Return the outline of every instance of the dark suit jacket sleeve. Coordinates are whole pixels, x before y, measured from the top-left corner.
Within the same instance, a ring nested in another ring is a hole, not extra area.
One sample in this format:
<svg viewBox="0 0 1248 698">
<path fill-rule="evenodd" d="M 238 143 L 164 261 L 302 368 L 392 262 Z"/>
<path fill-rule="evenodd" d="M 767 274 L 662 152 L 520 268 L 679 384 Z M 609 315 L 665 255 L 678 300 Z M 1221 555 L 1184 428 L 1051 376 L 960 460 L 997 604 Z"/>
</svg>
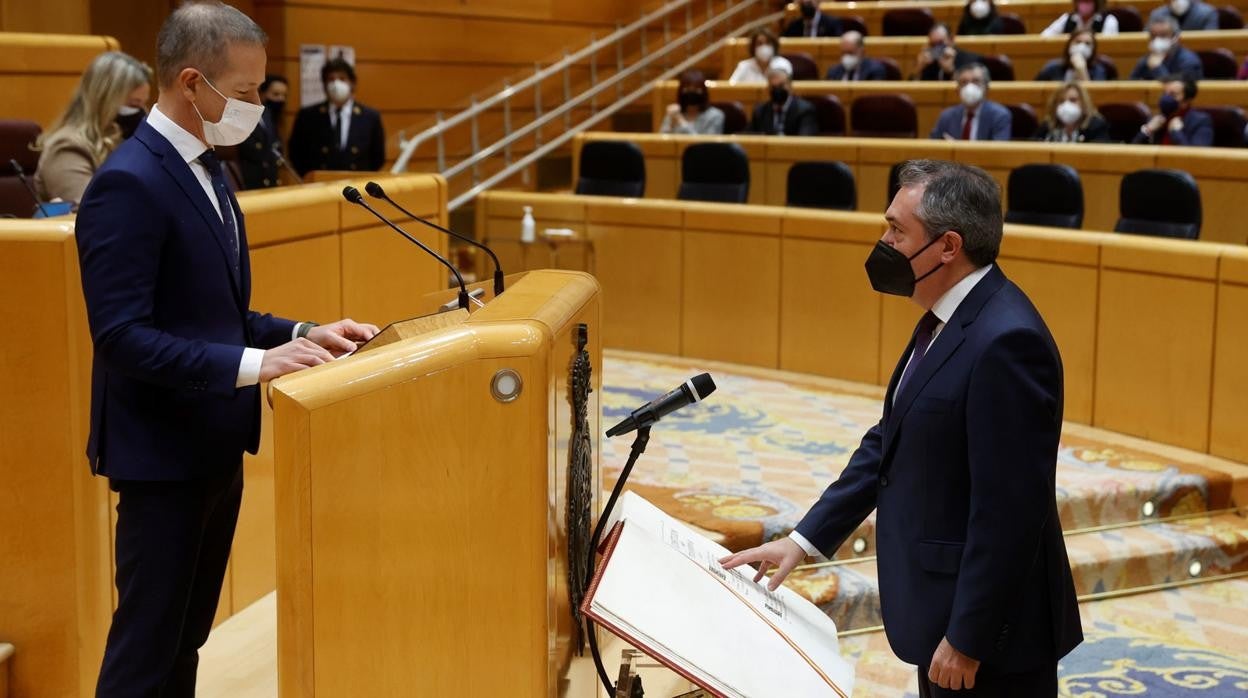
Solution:
<svg viewBox="0 0 1248 698">
<path fill-rule="evenodd" d="M 809 136 L 819 135 L 819 127 L 815 108 L 810 103 L 803 103 L 803 108 L 794 110 L 793 119 L 795 122 L 791 130 L 786 128 L 786 135 Z"/>
<path fill-rule="evenodd" d="M 1194 80 L 1199 80 L 1203 79 L 1203 66 L 1198 55 L 1191 51 L 1185 49 L 1179 52 L 1175 62 L 1175 72 L 1190 76 Z"/>
<path fill-rule="evenodd" d="M 277 317 L 270 314 L 263 314 L 250 310 L 247 317 L 248 326 L 251 333 L 252 341 L 256 348 L 269 349 L 279 346 L 292 340 L 295 321 Z"/>
<path fill-rule="evenodd" d="M 802 34 L 803 20 L 799 18 L 791 21 L 785 28 L 782 34 L 783 37 L 800 37 Z"/>
<path fill-rule="evenodd" d="M 998 106 L 994 111 L 996 114 L 992 127 L 987 139 L 980 138 L 984 140 L 1007 141 L 1012 139 L 1012 115 L 1006 107 Z"/>
<path fill-rule="evenodd" d="M 839 18 L 825 14 L 821 16 L 821 27 L 820 36 L 833 37 L 840 37 L 843 33 L 843 29 Z"/>
<path fill-rule="evenodd" d="M 1202 146 L 1211 146 L 1213 141 L 1213 133 L 1212 120 L 1202 112 L 1188 112 L 1187 121 L 1182 130 L 1171 133 L 1171 143 L 1175 145 Z"/>
<path fill-rule="evenodd" d="M 832 81 L 839 81 L 843 79 L 845 72 L 843 67 L 839 62 L 829 67 L 825 75 L 825 80 Z"/>
<path fill-rule="evenodd" d="M 373 119 L 372 139 L 370 143 L 370 162 L 367 169 L 374 170 L 380 170 L 383 166 L 385 162 L 385 134 L 381 116 L 379 112 L 372 111 Z"/>
<path fill-rule="evenodd" d="M 289 141 L 289 158 L 292 165 L 301 176 L 314 169 L 316 165 L 312 159 L 310 150 L 316 147 L 311 134 L 311 114 L 306 110 L 301 110 L 296 114 Z"/>
<path fill-rule="evenodd" d="M 863 66 L 861 80 L 887 80 L 887 74 L 883 63 L 875 60 L 866 60 Z"/>
<path fill-rule="evenodd" d="M 1053 459 L 1060 433 L 1062 414 L 1062 373 L 1059 358 L 1045 338 L 1033 330 L 1019 329 L 999 336 L 988 345 L 971 374 L 966 407 L 970 487 L 970 514 L 947 636 L 950 643 L 961 652 L 981 661 L 991 654 L 1011 608 L 1019 604 L 1014 592 L 1023 587 L 1022 577 L 1031 568 L 1040 548 L 1045 527 L 1052 508 L 1055 468 Z"/>
<path fill-rule="evenodd" d="M 1109 142 L 1109 126 L 1107 121 L 1099 115 L 1091 119 L 1084 133 L 1084 142 Z"/>
<path fill-rule="evenodd" d="M 798 533 L 826 555 L 833 553 L 876 506 L 882 446 L 882 422 L 869 429 L 838 479 L 829 486 L 796 527 Z"/>
<path fill-rule="evenodd" d="M 1201 23 L 1200 30 L 1215 30 L 1219 29 L 1219 19 L 1217 9 L 1211 5 L 1205 4 L 1206 13 Z"/>
<path fill-rule="evenodd" d="M 769 122 L 766 117 L 766 112 L 770 110 L 770 103 L 764 103 L 755 107 L 751 119 L 749 130 L 754 133 L 766 133 L 769 128 Z"/>
<path fill-rule="evenodd" d="M 131 172 L 107 169 L 96 177 L 77 220 L 76 237 L 80 261 L 80 270 L 95 355 L 110 370 L 134 379 L 169 388 L 205 385 L 208 392 L 226 397 L 234 396 L 243 347 L 175 337 L 154 327 L 155 293 L 164 239 L 165 222 L 154 209 L 144 183 Z"/>
<path fill-rule="evenodd" d="M 955 137 L 961 134 L 952 133 L 952 124 L 954 120 L 954 115 L 957 109 L 956 107 L 951 107 L 941 112 L 929 136 L 932 139 L 941 139 L 947 133 Z"/>
</svg>

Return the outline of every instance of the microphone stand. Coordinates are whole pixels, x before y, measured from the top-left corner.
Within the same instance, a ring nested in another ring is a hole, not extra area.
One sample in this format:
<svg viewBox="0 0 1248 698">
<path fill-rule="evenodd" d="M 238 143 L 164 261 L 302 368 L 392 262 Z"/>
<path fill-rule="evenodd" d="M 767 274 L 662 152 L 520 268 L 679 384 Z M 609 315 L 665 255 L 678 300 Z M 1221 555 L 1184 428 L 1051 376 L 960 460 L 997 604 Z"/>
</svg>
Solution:
<svg viewBox="0 0 1248 698">
<path fill-rule="evenodd" d="M 600 515 L 592 537 L 586 565 L 587 573 L 584 579 L 592 579 L 594 573 L 598 543 L 612 511 L 636 462 L 646 449 L 650 436 L 651 426 L 644 426 L 637 429 L 637 433 L 631 447 L 631 453 L 612 491 L 607 503 Z M 592 619 L 585 617 L 587 633 L 592 656 L 600 679 L 609 696 L 615 696 L 615 686 L 611 681 L 603 663 L 598 646 Z"/>
</svg>

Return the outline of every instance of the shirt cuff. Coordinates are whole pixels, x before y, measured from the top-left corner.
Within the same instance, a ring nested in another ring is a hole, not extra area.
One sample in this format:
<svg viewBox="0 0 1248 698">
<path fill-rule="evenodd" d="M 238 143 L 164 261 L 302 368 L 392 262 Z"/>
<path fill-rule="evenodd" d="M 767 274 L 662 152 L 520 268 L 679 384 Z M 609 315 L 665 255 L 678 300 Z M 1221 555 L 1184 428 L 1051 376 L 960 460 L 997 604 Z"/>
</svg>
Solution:
<svg viewBox="0 0 1248 698">
<path fill-rule="evenodd" d="M 824 559 L 825 557 L 822 553 L 803 536 L 795 530 L 790 532 L 789 537 L 801 547 L 810 557 L 818 559 Z"/>
<path fill-rule="evenodd" d="M 240 362 L 235 388 L 241 388 L 258 384 L 260 380 L 260 374 L 265 350 L 249 347 L 244 349 Z"/>
<path fill-rule="evenodd" d="M 299 333 L 302 327 L 308 323 L 302 322 L 296 322 L 292 328 L 291 339 L 293 341 L 299 337 Z"/>
</svg>

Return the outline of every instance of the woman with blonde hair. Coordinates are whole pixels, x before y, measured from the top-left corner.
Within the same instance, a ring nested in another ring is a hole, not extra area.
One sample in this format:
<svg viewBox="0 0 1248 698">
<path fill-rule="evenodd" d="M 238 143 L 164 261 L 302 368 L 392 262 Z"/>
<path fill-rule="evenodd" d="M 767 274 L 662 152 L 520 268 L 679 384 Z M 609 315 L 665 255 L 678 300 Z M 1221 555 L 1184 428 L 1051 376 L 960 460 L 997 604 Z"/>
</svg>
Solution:
<svg viewBox="0 0 1248 698">
<path fill-rule="evenodd" d="M 111 51 L 97 56 L 86 69 L 74 94 L 65 110 L 34 145 L 41 153 L 34 181 L 40 197 L 45 200 L 61 199 L 77 205 L 96 170 L 121 142 L 132 134 L 144 117 L 151 91 L 152 69 L 126 53 Z"/>
<path fill-rule="evenodd" d="M 1042 122 L 1034 140 L 1062 143 L 1108 142 L 1108 122 L 1097 112 L 1085 87 L 1078 80 L 1065 83 L 1049 97 L 1045 118 Z"/>
</svg>

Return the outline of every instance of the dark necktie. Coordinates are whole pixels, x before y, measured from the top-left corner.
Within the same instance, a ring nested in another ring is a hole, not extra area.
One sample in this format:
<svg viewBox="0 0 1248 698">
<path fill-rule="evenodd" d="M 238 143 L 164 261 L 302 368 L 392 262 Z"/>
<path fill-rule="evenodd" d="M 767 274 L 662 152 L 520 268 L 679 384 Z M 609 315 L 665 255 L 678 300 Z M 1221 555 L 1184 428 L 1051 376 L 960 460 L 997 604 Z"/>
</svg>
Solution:
<svg viewBox="0 0 1248 698">
<path fill-rule="evenodd" d="M 940 322 L 939 318 L 929 310 L 918 322 L 912 356 L 905 368 L 894 392 L 894 401 L 901 393 L 908 380 L 925 355 L 932 341 L 934 332 Z"/>
<path fill-rule="evenodd" d="M 334 118 L 332 126 L 334 140 L 333 147 L 336 150 L 343 150 L 343 132 L 344 121 L 343 117 L 344 107 L 338 107 L 333 109 Z"/>
<path fill-rule="evenodd" d="M 971 135 L 972 125 L 975 114 L 974 110 L 967 109 L 965 116 L 965 120 L 962 131 L 961 140 L 971 140 Z"/>
<path fill-rule="evenodd" d="M 219 205 L 222 222 L 232 246 L 233 256 L 233 270 L 237 276 L 239 269 L 239 259 L 240 255 L 239 240 L 229 190 L 221 163 L 213 150 L 209 149 L 200 155 L 198 159 L 205 167 L 209 173 L 213 189 Z"/>
</svg>

